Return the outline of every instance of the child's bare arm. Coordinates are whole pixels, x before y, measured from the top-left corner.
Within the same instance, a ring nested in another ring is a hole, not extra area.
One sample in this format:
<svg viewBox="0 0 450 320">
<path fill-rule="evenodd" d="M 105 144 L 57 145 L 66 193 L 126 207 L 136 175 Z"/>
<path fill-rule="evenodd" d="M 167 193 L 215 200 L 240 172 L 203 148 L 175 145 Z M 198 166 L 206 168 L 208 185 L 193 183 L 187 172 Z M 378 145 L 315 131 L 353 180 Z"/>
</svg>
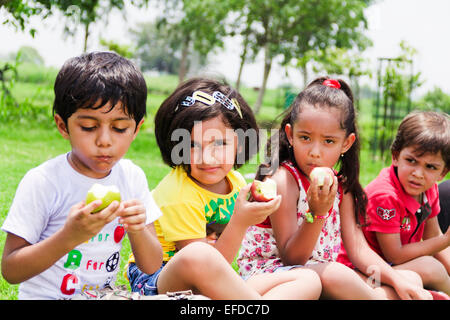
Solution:
<svg viewBox="0 0 450 320">
<path fill-rule="evenodd" d="M 163 258 L 163 253 L 162 248 L 157 238 L 153 223 L 146 226 L 146 210 L 142 203 L 138 200 L 123 201 L 124 208 L 125 208 L 121 215 L 119 222 L 122 223 L 127 231 L 133 253 L 137 266 L 144 272 L 148 274 L 152 274 L 161 266 Z"/>
<path fill-rule="evenodd" d="M 281 202 L 281 196 L 277 195 L 274 199 L 267 202 L 251 202 L 247 201 L 247 197 L 250 190 L 251 184 L 248 184 L 240 190 L 238 197 L 237 196 L 233 214 L 228 224 L 215 244 L 215 248 L 220 251 L 230 264 L 232 262 L 240 247 L 243 238 L 248 227 L 262 222 L 273 212 L 278 208 Z"/>
<path fill-rule="evenodd" d="M 295 180 L 291 174 L 284 168 L 281 168 L 274 174 L 273 178 L 277 183 L 277 189 L 282 196 L 283 200 L 278 210 L 271 215 L 271 222 L 280 256 L 284 264 L 288 265 L 299 264 L 305 264 L 309 259 L 322 229 L 325 219 L 314 219 L 313 223 L 304 222 L 298 227 L 297 216 L 297 205 L 299 194 L 299 189 Z M 337 181 L 335 177 L 332 181 L 327 181 L 321 190 L 318 185 L 317 181 L 312 181 L 307 194 L 310 210 L 316 215 L 326 215 L 332 206 L 334 201 L 337 189 Z"/>
<path fill-rule="evenodd" d="M 437 217 L 435 217 L 428 220 L 425 226 L 423 238 L 425 240 L 432 238 L 437 237 L 445 236 L 450 237 L 450 227 L 447 231 L 444 236 L 441 231 Z M 448 246 L 440 251 L 434 254 L 434 257 L 440 261 L 445 267 L 448 273 L 450 274 L 450 247 Z"/>
<path fill-rule="evenodd" d="M 423 241 L 402 245 L 399 234 L 397 233 L 390 234 L 384 233 L 376 233 L 377 239 L 384 256 L 385 256 L 388 261 L 394 264 L 401 264 L 421 256 L 429 255 L 433 255 L 447 248 L 450 244 L 450 232 L 448 231 L 444 235 L 436 228 L 439 228 L 436 218 L 432 218 L 426 222 L 424 235 L 423 237 Z"/>
<path fill-rule="evenodd" d="M 10 283 L 16 284 L 24 281 L 44 271 L 50 267 L 62 257 L 78 245 L 84 242 L 96 234 L 102 229 L 104 225 L 112 221 L 122 209 L 118 202 L 114 202 L 109 206 L 100 212 L 95 214 L 90 213 L 101 204 L 101 201 L 94 201 L 87 205 L 81 202 L 72 207 L 65 224 L 61 229 L 48 238 L 35 244 L 30 244 L 24 239 L 16 235 L 9 233 L 5 243 L 2 260 L 2 273 L 4 278 Z"/>
<path fill-rule="evenodd" d="M 52 236 L 36 244 L 32 245 L 22 238 L 11 233 L 8 233 L 5 243 L 2 260 L 2 275 L 10 284 L 17 284 L 27 280 L 32 277 L 46 270 L 65 254 L 76 246 L 69 244 L 61 229 Z"/>
<path fill-rule="evenodd" d="M 354 266 L 368 277 L 374 275 L 372 272 L 377 272 L 380 276 L 380 281 L 393 287 L 401 299 L 423 299 L 427 296 L 423 288 L 416 285 L 408 281 L 389 265 L 375 252 L 369 246 L 360 227 L 356 223 L 354 203 L 353 196 L 349 193 L 343 195 L 343 197 L 340 209 L 342 237 L 343 243 L 350 260 Z"/>
<path fill-rule="evenodd" d="M 217 240 L 214 244 L 214 246 L 231 264 L 239 249 L 246 231 L 249 226 L 263 222 L 267 217 L 269 215 L 277 209 L 281 201 L 281 197 L 279 196 L 272 200 L 267 202 L 251 202 L 247 201 L 247 197 L 250 190 L 251 184 L 249 184 L 241 189 L 235 203 L 234 212 L 229 222 Z M 192 242 L 199 241 L 206 242 L 209 240 L 205 237 L 200 239 L 192 239 L 177 241 L 176 246 L 178 250 Z"/>
</svg>

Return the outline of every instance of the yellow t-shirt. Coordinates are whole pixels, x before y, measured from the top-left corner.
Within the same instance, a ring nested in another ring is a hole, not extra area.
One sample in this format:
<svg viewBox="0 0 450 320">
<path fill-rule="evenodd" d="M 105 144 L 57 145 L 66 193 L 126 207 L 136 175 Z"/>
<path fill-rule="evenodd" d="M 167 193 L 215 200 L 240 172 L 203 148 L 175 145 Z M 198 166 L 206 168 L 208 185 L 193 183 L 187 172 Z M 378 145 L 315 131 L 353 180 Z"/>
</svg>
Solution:
<svg viewBox="0 0 450 320">
<path fill-rule="evenodd" d="M 162 212 L 162 216 L 154 223 L 156 232 L 164 252 L 163 260 L 167 263 L 176 251 L 175 241 L 203 238 L 206 238 L 206 226 L 212 223 L 227 224 L 233 212 L 235 201 L 241 188 L 247 184 L 244 178 L 239 172 L 232 170 L 228 173 L 226 177 L 231 187 L 231 192 L 225 195 L 214 193 L 204 189 L 191 180 L 183 168 L 178 166 L 165 176 L 153 191 L 152 196 Z M 131 254 L 129 262 L 134 262 L 134 258 Z"/>
</svg>

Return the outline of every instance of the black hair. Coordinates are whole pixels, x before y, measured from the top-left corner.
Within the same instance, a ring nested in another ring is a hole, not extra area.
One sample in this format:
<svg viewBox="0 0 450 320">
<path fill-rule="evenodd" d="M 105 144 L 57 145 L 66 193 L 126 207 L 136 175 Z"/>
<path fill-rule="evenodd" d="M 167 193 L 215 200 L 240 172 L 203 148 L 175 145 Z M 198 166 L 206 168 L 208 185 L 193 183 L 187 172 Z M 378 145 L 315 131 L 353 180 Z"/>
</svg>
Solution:
<svg viewBox="0 0 450 320">
<path fill-rule="evenodd" d="M 419 157 L 427 153 L 436 154 L 440 152 L 445 163 L 446 169 L 450 170 L 450 115 L 432 111 L 413 111 L 404 118 L 399 126 L 396 136 L 391 146 L 391 154 L 397 157 L 401 150 L 411 146 L 415 148 L 415 152 Z"/>
<path fill-rule="evenodd" d="M 55 97 L 53 107 L 53 114 L 58 114 L 66 124 L 69 117 L 80 108 L 89 108 L 98 109 L 110 102 L 111 106 L 110 112 L 118 102 L 121 102 L 124 112 L 136 121 L 136 126 L 146 114 L 146 109 L 147 89 L 144 77 L 137 67 L 130 61 L 113 52 L 92 52 L 71 58 L 64 63 L 56 78 L 54 86 Z"/>
<path fill-rule="evenodd" d="M 253 112 L 241 95 L 235 89 L 223 82 L 214 79 L 200 78 L 192 78 L 181 83 L 167 99 L 162 103 L 155 116 L 155 134 L 157 143 L 160 149 L 163 160 L 166 164 L 173 168 L 178 165 L 182 165 L 186 172 L 190 173 L 190 161 L 183 161 L 183 163 L 176 163 L 172 157 L 172 151 L 178 142 L 172 140 L 172 133 L 177 129 L 184 129 L 191 134 L 195 121 L 205 121 L 220 116 L 226 125 L 238 132 L 238 151 L 234 164 L 235 169 L 239 168 L 253 156 L 258 150 L 259 141 L 258 128 Z M 240 108 L 242 117 L 235 108 L 229 109 L 216 100 L 210 107 L 199 101 L 190 106 L 184 106 L 181 104 L 187 97 L 191 97 L 196 90 L 212 95 L 215 91 L 219 91 L 229 99 L 236 99 Z M 253 132 L 255 140 L 250 136 L 245 133 Z"/>
<path fill-rule="evenodd" d="M 265 176 L 274 174 L 278 165 L 284 161 L 289 160 L 296 165 L 294 154 L 285 131 L 286 124 L 293 126 L 298 119 L 304 106 L 312 106 L 315 108 L 335 108 L 339 110 L 341 114 L 340 124 L 342 129 L 346 131 L 346 137 L 353 133 L 356 139 L 350 149 L 340 157 L 337 164 L 338 176 L 339 181 L 343 184 L 344 192 L 351 192 L 355 199 L 355 215 L 357 223 L 361 225 L 366 225 L 366 216 L 367 196 L 362 187 L 359 181 L 360 163 L 359 159 L 360 143 L 355 108 L 353 102 L 353 95 L 351 89 L 344 80 L 338 79 L 340 89 L 332 88 L 322 83 L 330 77 L 319 77 L 311 82 L 304 90 L 299 93 L 289 108 L 282 114 L 283 118 L 278 133 L 272 136 L 267 143 L 266 148 L 267 162 L 260 165 L 257 171 L 256 179 L 263 180 Z M 276 150 L 271 150 L 273 145 Z"/>
</svg>

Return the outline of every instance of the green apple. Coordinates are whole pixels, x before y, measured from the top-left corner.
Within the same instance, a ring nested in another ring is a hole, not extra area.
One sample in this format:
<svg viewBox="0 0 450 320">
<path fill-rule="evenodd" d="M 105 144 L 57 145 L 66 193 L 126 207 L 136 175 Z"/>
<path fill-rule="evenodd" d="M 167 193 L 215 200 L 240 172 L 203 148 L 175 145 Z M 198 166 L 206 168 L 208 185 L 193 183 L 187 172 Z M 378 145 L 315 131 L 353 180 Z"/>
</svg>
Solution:
<svg viewBox="0 0 450 320">
<path fill-rule="evenodd" d="M 93 201 L 98 200 L 102 200 L 102 204 L 98 207 L 91 212 L 93 213 L 98 212 L 110 205 L 114 200 L 121 201 L 121 197 L 119 189 L 114 185 L 109 186 L 105 186 L 95 183 L 89 190 L 86 197 L 86 205 Z"/>
</svg>

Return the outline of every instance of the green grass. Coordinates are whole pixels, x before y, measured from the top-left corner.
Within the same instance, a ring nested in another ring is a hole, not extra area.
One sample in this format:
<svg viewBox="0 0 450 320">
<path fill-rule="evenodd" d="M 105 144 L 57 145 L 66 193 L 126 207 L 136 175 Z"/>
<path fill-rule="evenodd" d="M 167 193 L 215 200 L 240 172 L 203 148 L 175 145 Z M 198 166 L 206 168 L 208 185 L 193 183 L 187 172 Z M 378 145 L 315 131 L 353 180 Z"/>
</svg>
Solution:
<svg viewBox="0 0 450 320">
<path fill-rule="evenodd" d="M 36 118 L 15 120 L 0 124 L 0 225 L 2 225 L 13 199 L 18 184 L 27 171 L 45 161 L 70 150 L 69 142 L 62 138 L 52 122 L 51 113 L 51 108 L 53 100 L 53 84 L 55 73 L 52 69 L 42 77 L 31 69 L 27 69 L 20 81 L 16 83 L 13 89 L 14 96 L 21 107 L 37 108 L 41 110 Z M 177 79 L 173 76 L 156 77 L 145 77 L 149 88 L 148 105 L 148 115 L 145 123 L 141 131 L 125 156 L 132 160 L 143 169 L 147 176 L 149 186 L 152 190 L 164 176 L 169 172 L 169 168 L 162 161 L 153 131 L 153 117 L 162 101 L 170 94 L 177 84 Z M 266 123 L 272 121 L 283 109 L 283 97 L 284 91 L 268 90 L 260 114 L 257 118 L 260 123 Z M 364 186 L 375 177 L 383 166 L 381 162 L 371 160 L 369 152 L 364 148 L 362 154 L 361 169 L 361 181 Z M 18 285 L 10 285 L 0 276 L 0 300 L 17 299 Z M 121 254 L 122 258 L 121 270 L 118 274 L 117 284 L 129 285 L 122 272 L 131 249 L 128 238 L 125 238 Z M 251 89 L 244 88 L 240 91 L 251 106 L 256 101 L 257 92 Z M 253 161 L 239 169 L 242 174 L 255 173 L 258 164 Z M 5 232 L 0 232 L 0 254 L 2 254 L 6 236 Z M 370 115 L 365 114 L 364 122 L 370 121 Z"/>
</svg>

